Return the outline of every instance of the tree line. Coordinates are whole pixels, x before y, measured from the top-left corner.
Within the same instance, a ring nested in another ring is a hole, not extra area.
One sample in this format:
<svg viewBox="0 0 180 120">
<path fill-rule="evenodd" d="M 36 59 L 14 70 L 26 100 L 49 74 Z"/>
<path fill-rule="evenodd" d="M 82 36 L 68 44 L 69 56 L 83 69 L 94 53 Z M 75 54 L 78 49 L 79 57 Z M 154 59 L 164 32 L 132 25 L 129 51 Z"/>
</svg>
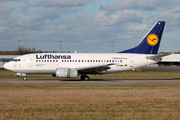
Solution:
<svg viewBox="0 0 180 120">
<path fill-rule="evenodd" d="M 40 50 L 36 50 L 36 48 L 35 47 L 31 48 L 25 47 L 18 47 L 17 50 L 17 55 L 21 55 L 33 53 L 42 53 L 44 52 Z"/>
</svg>

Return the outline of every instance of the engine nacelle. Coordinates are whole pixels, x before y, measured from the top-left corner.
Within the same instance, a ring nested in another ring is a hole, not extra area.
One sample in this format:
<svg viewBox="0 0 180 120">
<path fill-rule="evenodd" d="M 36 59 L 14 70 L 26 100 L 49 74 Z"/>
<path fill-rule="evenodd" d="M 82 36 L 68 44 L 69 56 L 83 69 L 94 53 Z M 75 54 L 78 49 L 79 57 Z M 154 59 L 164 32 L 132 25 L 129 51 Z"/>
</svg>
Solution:
<svg viewBox="0 0 180 120">
<path fill-rule="evenodd" d="M 76 69 L 72 68 L 57 68 L 56 71 L 56 77 L 69 78 L 73 78 L 77 77 L 78 73 Z"/>
</svg>

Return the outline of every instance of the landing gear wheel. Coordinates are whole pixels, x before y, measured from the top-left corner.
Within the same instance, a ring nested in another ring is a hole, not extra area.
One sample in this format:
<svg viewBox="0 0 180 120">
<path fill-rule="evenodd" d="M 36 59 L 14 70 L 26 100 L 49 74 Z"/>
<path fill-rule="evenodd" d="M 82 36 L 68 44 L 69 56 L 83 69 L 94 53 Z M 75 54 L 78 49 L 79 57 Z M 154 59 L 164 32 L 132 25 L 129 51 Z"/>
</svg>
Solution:
<svg viewBox="0 0 180 120">
<path fill-rule="evenodd" d="M 82 81 L 83 80 L 86 78 L 83 76 L 80 77 Z"/>
<path fill-rule="evenodd" d="M 26 75 L 25 77 L 24 75 L 23 80 L 26 81 L 27 79 Z"/>
<path fill-rule="evenodd" d="M 89 76 L 83 75 L 81 75 L 80 79 L 81 77 L 81 80 L 89 80 Z"/>
<path fill-rule="evenodd" d="M 89 77 L 88 76 L 84 76 L 86 77 L 83 79 L 88 81 L 89 79 Z"/>
</svg>

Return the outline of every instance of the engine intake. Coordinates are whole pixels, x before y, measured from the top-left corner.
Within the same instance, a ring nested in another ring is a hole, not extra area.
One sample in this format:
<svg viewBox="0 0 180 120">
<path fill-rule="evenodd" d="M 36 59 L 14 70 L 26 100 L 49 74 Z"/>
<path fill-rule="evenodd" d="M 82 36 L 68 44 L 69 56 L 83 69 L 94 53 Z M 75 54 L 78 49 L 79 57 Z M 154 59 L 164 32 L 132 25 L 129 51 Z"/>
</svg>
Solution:
<svg viewBox="0 0 180 120">
<path fill-rule="evenodd" d="M 56 77 L 65 78 L 73 78 L 77 77 L 78 73 L 76 69 L 72 68 L 57 68 L 56 71 Z"/>
</svg>

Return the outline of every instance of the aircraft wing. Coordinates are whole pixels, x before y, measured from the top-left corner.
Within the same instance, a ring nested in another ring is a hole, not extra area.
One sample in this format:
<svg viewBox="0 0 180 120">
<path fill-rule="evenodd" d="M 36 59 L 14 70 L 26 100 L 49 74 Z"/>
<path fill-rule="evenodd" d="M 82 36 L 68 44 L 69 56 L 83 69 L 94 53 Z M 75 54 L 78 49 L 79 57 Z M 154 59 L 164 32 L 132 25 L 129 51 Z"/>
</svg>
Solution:
<svg viewBox="0 0 180 120">
<path fill-rule="evenodd" d="M 110 64 L 101 65 L 93 66 L 83 67 L 77 68 L 78 73 L 83 74 L 83 73 L 86 74 L 98 74 L 102 72 L 103 71 L 107 71 L 108 69 L 112 69 L 108 66 L 114 65 L 116 64 L 112 63 Z"/>
</svg>

